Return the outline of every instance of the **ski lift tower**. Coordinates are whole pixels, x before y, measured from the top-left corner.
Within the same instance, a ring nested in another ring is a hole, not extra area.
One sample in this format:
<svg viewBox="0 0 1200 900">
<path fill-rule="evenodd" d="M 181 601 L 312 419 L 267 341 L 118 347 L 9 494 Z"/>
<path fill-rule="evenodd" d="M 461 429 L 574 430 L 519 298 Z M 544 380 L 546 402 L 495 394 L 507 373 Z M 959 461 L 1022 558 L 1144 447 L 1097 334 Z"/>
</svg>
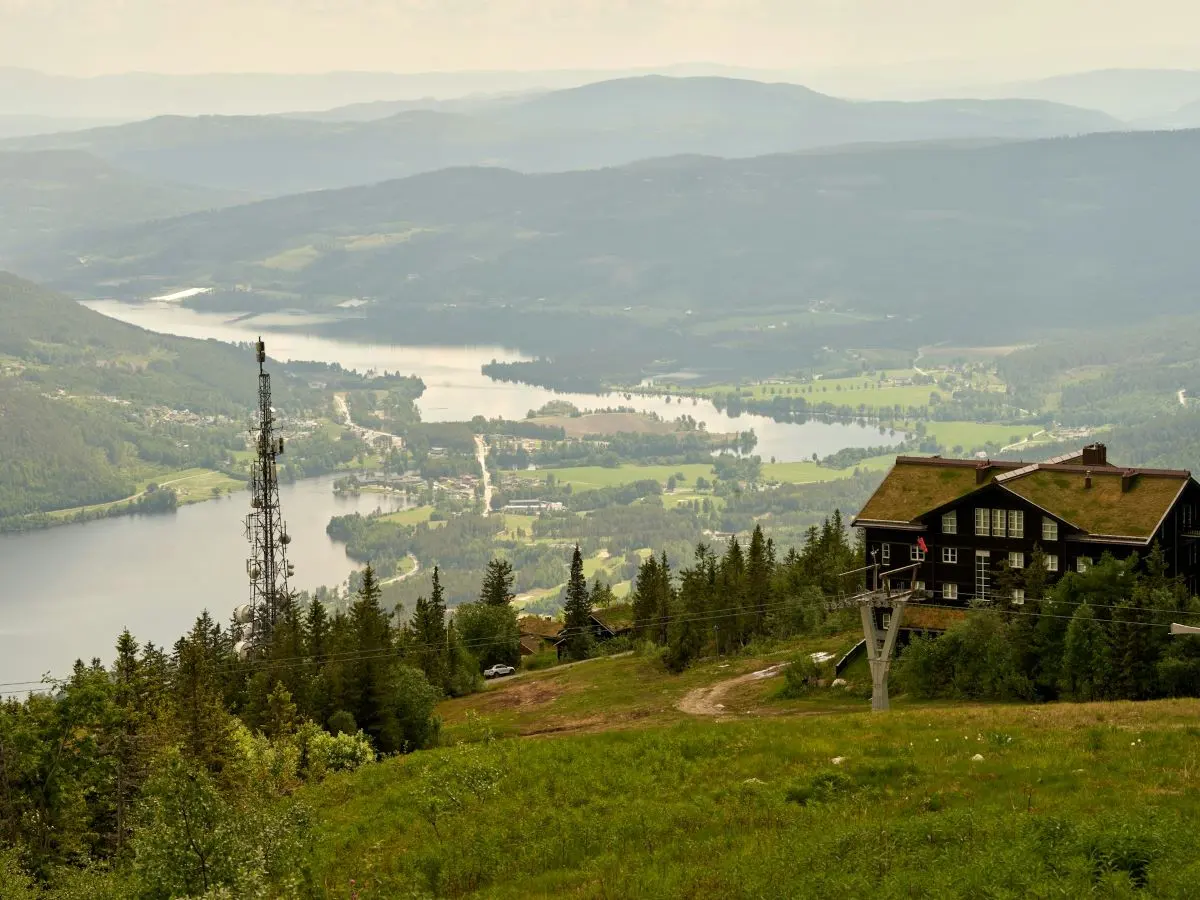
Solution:
<svg viewBox="0 0 1200 900">
<path fill-rule="evenodd" d="M 888 676 L 905 610 L 909 602 L 922 599 L 924 592 L 907 589 L 893 589 L 893 581 L 898 575 L 909 573 L 910 583 L 920 565 L 918 563 L 880 573 L 878 563 L 842 574 L 849 576 L 871 571 L 873 587 L 850 596 L 843 596 L 827 601 L 826 609 L 833 610 L 857 607 L 860 612 L 864 634 L 864 645 L 872 677 L 872 711 L 887 711 L 890 707 L 888 692 Z M 875 616 L 875 609 L 889 610 L 882 633 Z"/>
<path fill-rule="evenodd" d="M 264 343 L 260 337 L 254 347 L 259 368 L 258 385 L 258 412 L 250 430 L 255 453 L 251 468 L 251 509 L 245 520 L 246 535 L 250 548 L 247 570 L 251 586 L 249 621 L 253 643 L 261 646 L 269 636 L 284 603 L 289 596 L 288 579 L 295 571 L 288 563 L 286 552 L 290 539 L 281 515 L 277 467 L 277 459 L 284 453 L 284 439 L 275 435 L 275 411 L 272 404 L 270 375 L 265 371 L 266 354 Z"/>
</svg>

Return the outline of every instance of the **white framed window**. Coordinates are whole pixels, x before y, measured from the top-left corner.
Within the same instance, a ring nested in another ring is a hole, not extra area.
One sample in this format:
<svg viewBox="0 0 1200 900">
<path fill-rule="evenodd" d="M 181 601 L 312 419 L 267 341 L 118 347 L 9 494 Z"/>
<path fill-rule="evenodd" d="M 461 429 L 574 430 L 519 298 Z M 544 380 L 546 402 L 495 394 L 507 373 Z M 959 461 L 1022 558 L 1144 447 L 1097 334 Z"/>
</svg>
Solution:
<svg viewBox="0 0 1200 900">
<path fill-rule="evenodd" d="M 942 595 L 944 599 L 950 600 L 954 600 L 958 599 L 958 585 L 953 583 L 946 583 L 942 585 Z"/>
<path fill-rule="evenodd" d="M 921 550 L 920 547 L 914 544 L 910 546 L 910 561 L 916 562 L 925 560 L 926 555 L 925 551 Z"/>
<path fill-rule="evenodd" d="M 1042 522 L 1042 540 L 1048 542 L 1057 541 L 1059 537 L 1059 530 L 1057 521 L 1048 517 L 1043 517 Z"/>
<path fill-rule="evenodd" d="M 1008 532 L 1010 537 L 1015 538 L 1024 538 L 1024 512 L 1020 510 L 1015 510 L 1008 513 Z"/>
<path fill-rule="evenodd" d="M 917 580 L 913 582 L 913 590 L 917 592 L 924 592 L 926 588 L 924 581 Z"/>
<path fill-rule="evenodd" d="M 975 532 L 976 536 L 990 536 L 991 509 L 975 509 Z"/>
<path fill-rule="evenodd" d="M 952 511 L 942 515 L 942 534 L 957 534 L 957 511 Z"/>
<path fill-rule="evenodd" d="M 1076 564 L 1077 572 L 1082 573 L 1086 573 L 1090 568 L 1092 564 L 1091 558 L 1085 557 L 1078 557 Z"/>
<path fill-rule="evenodd" d="M 1012 602 L 1016 605 L 1023 605 L 1025 601 L 1025 592 L 1023 588 L 1015 588 L 1012 593 Z"/>
<path fill-rule="evenodd" d="M 890 545 L 884 542 L 881 546 L 881 561 L 884 563 L 890 563 Z"/>
<path fill-rule="evenodd" d="M 957 564 L 958 560 L 958 548 L 951 548 L 948 547 L 942 548 L 941 559 L 942 563 Z"/>
<path fill-rule="evenodd" d="M 1005 510 L 992 510 L 992 536 L 999 537 L 1003 537 L 1007 536 L 1007 515 Z"/>
<path fill-rule="evenodd" d="M 1017 569 L 1023 569 L 1025 566 L 1025 553 L 1018 551 L 1016 552 L 1010 552 L 1008 556 L 1009 564 L 1010 568 Z"/>
<path fill-rule="evenodd" d="M 1047 572 L 1059 572 L 1059 559 L 1058 555 L 1048 554 L 1045 557 Z"/>
<path fill-rule="evenodd" d="M 885 630 L 889 629 L 891 624 L 892 616 L 891 612 L 884 612 L 882 615 L 882 628 Z"/>
</svg>

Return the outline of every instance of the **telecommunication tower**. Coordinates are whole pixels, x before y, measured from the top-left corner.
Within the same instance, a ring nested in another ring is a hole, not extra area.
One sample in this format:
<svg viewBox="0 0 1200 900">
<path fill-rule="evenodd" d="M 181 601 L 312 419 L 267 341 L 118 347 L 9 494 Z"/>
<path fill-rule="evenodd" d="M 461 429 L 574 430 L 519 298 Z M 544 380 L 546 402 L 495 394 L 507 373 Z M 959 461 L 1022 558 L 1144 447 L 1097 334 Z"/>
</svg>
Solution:
<svg viewBox="0 0 1200 900">
<path fill-rule="evenodd" d="M 251 643 L 260 645 L 269 635 L 283 606 L 289 598 L 288 579 L 295 571 L 288 563 L 286 551 L 291 539 L 281 516 L 277 467 L 277 459 L 284 453 L 284 439 L 275 435 L 275 411 L 272 404 L 270 375 L 265 371 L 266 352 L 264 343 L 260 337 L 254 347 L 259 368 L 258 385 L 258 411 L 251 430 L 255 453 L 251 469 L 251 509 L 244 522 L 251 552 L 246 566 L 251 586 L 250 604 L 245 616 L 251 629 Z"/>
</svg>

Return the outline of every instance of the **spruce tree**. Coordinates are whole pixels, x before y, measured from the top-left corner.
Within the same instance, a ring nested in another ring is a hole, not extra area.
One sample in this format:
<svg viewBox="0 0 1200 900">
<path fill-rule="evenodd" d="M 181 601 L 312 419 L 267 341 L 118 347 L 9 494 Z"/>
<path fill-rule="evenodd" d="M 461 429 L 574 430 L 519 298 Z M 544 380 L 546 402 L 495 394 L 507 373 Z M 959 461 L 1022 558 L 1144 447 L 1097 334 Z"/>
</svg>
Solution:
<svg viewBox="0 0 1200 900">
<path fill-rule="evenodd" d="M 591 623 L 591 599 L 583 570 L 582 555 L 578 544 L 574 547 L 564 607 L 564 628 L 562 633 L 564 642 L 564 658 L 571 660 L 580 660 L 589 658 L 592 652 L 593 638 Z"/>
<path fill-rule="evenodd" d="M 1107 639 L 1103 623 L 1098 621 L 1092 608 L 1086 603 L 1076 609 L 1065 632 L 1062 670 L 1063 690 L 1076 700 L 1085 701 L 1099 699 L 1103 674 L 1110 664 Z"/>
<path fill-rule="evenodd" d="M 511 563 L 501 558 L 493 558 L 488 563 L 481 589 L 480 602 L 493 606 L 508 606 L 514 598 L 512 589 L 514 581 L 514 575 Z"/>
<path fill-rule="evenodd" d="M 772 604 L 773 578 L 775 565 L 773 544 L 765 539 L 761 526 L 756 523 L 751 540 L 746 565 L 746 588 L 749 604 L 753 614 L 752 632 L 756 635 L 765 634 L 768 612 Z"/>
<path fill-rule="evenodd" d="M 440 582 L 440 571 L 436 566 L 433 571 L 431 596 L 427 599 L 423 596 L 418 597 L 410 623 L 411 641 L 411 651 L 419 667 L 424 673 L 429 682 L 440 690 L 445 690 L 447 675 L 447 638 L 444 595 Z"/>
</svg>

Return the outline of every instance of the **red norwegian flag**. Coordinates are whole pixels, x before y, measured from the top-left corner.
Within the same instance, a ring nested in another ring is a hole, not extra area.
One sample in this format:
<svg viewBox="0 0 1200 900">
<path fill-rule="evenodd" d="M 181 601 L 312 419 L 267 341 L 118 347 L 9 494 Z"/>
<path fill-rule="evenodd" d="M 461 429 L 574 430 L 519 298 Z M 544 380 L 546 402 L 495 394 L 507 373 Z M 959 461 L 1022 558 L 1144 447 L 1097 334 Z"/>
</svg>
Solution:
<svg viewBox="0 0 1200 900">
<path fill-rule="evenodd" d="M 919 549 L 923 553 L 928 553 L 928 548 L 924 539 L 924 538 L 919 536 L 917 544 Z"/>
</svg>

